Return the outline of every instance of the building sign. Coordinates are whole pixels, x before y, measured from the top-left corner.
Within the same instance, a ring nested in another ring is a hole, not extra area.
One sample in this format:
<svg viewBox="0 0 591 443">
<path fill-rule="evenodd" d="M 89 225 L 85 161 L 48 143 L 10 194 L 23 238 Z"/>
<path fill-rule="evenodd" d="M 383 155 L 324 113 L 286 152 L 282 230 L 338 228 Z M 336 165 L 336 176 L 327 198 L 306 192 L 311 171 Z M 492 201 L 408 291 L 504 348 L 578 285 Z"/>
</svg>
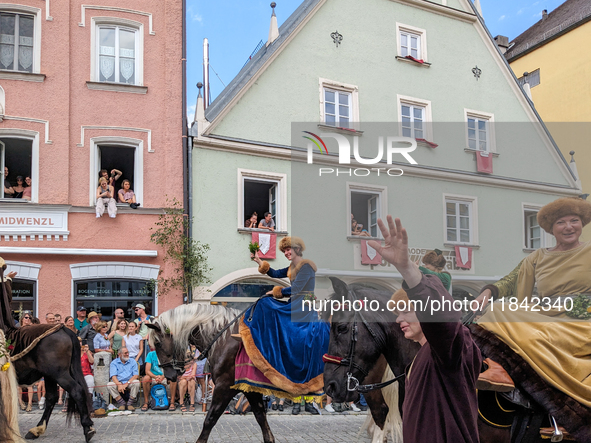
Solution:
<svg viewBox="0 0 591 443">
<path fill-rule="evenodd" d="M 67 210 L 59 211 L 23 211 L 15 210 L 13 206 L 12 208 L 0 208 L 0 236 L 13 236 L 16 241 L 20 236 L 23 241 L 28 236 L 39 236 L 41 241 L 43 236 L 48 236 L 48 241 L 50 236 L 60 237 L 61 235 L 66 240 L 69 234 L 68 227 L 68 214 Z"/>
<path fill-rule="evenodd" d="M 382 259 L 380 264 L 374 265 L 368 265 L 362 264 L 362 258 L 361 245 L 356 243 L 354 250 L 354 269 L 359 270 L 375 270 L 382 271 L 397 272 L 394 266 Z M 446 266 L 444 270 L 448 272 L 460 273 L 464 273 L 468 274 L 473 273 L 474 266 L 472 263 L 472 270 L 463 269 L 457 266 L 455 250 L 442 250 L 442 253 L 447 262 Z M 411 262 L 418 262 L 422 265 L 422 259 L 428 251 L 432 250 L 432 248 L 415 248 L 411 247 L 408 249 Z"/>
</svg>

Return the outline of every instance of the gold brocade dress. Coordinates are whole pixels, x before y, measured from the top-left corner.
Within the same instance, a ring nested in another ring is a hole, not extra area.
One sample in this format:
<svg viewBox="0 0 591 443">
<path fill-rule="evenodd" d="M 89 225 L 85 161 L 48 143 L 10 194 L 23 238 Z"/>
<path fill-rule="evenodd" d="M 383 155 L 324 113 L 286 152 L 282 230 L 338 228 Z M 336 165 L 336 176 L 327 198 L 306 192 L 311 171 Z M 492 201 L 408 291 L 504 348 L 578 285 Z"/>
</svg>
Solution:
<svg viewBox="0 0 591 443">
<path fill-rule="evenodd" d="M 577 320 L 566 316 L 563 302 L 562 309 L 555 308 L 547 312 L 534 312 L 512 305 L 505 299 L 504 308 L 499 300 L 477 321 L 480 326 L 494 333 L 524 359 L 547 382 L 587 407 L 591 407 L 591 320 Z M 523 262 L 519 273 L 516 296 L 519 304 L 526 299 L 531 302 L 534 286 L 537 282 L 538 297 L 552 297 L 553 304 L 558 296 L 570 295 L 582 293 L 591 294 L 591 242 L 587 242 L 572 250 L 566 251 L 549 251 L 545 248 L 539 249 L 528 256 Z"/>
</svg>

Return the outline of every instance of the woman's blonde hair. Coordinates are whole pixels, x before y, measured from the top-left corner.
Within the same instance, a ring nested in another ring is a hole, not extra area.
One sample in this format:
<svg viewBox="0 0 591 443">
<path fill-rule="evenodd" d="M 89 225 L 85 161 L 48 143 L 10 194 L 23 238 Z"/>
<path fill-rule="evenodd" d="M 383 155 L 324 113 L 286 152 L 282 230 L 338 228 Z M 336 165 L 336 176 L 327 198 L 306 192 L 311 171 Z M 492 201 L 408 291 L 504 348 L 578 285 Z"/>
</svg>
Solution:
<svg viewBox="0 0 591 443">
<path fill-rule="evenodd" d="M 96 332 L 100 333 L 100 331 L 103 327 L 107 326 L 107 322 L 103 321 L 100 321 L 95 324 L 94 329 Z"/>
<path fill-rule="evenodd" d="M 100 177 L 99 180 L 99 185 L 103 183 L 103 182 L 107 183 L 107 181 L 104 177 Z"/>
</svg>

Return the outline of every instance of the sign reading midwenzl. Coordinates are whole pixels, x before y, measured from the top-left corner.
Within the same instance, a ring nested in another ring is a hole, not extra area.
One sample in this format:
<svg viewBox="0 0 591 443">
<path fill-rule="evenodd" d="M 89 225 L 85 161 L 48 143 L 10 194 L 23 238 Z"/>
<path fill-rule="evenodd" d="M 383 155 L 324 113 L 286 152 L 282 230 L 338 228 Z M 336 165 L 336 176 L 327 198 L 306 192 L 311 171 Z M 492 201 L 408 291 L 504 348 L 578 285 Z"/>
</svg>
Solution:
<svg viewBox="0 0 591 443">
<path fill-rule="evenodd" d="M 68 218 L 68 214 L 67 210 L 61 211 L 15 211 L 14 209 L 0 208 L 0 235 L 5 236 L 51 235 L 58 236 L 65 236 L 69 235 L 67 222 Z"/>
</svg>

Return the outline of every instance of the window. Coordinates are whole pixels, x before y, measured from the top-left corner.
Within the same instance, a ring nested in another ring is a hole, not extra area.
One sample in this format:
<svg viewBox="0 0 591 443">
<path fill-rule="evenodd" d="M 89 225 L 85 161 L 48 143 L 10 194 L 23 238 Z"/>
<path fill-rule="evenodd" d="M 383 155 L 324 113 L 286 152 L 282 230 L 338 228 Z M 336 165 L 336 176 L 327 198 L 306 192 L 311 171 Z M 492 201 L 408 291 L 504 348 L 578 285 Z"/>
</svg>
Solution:
<svg viewBox="0 0 591 443">
<path fill-rule="evenodd" d="M 320 86 L 321 122 L 327 125 L 335 127 L 355 129 L 353 124 L 359 121 L 358 87 L 352 85 L 344 84 L 337 82 L 320 78 Z"/>
<path fill-rule="evenodd" d="M 353 220 L 357 223 L 356 228 L 358 232 L 366 231 L 370 237 L 380 237 L 381 235 L 377 223 L 378 218 L 381 218 L 383 214 L 387 214 L 387 208 L 385 207 L 387 200 L 387 188 L 383 187 L 349 183 L 347 184 L 348 192 L 347 237 L 353 236 L 361 238 L 365 237 L 365 234 L 354 234 L 354 225 Z"/>
<path fill-rule="evenodd" d="M 465 114 L 467 129 L 467 148 L 471 150 L 476 150 L 494 152 L 496 151 L 495 147 L 494 126 L 493 127 L 494 118 L 493 114 L 465 110 Z"/>
<path fill-rule="evenodd" d="M 12 296 L 11 309 L 14 320 L 20 321 L 22 316 L 23 311 L 27 310 L 32 312 L 33 316 L 37 316 L 35 308 L 36 304 L 35 302 L 36 296 L 36 282 L 30 280 L 14 279 L 12 283 Z"/>
<path fill-rule="evenodd" d="M 400 132 L 403 136 L 418 139 L 433 140 L 432 132 L 431 115 L 431 101 L 419 99 L 405 96 L 397 95 L 398 107 L 400 115 Z"/>
<path fill-rule="evenodd" d="M 444 203 L 445 207 L 444 212 L 445 221 L 444 225 L 445 233 L 445 243 L 473 245 L 477 245 L 478 241 L 477 228 L 477 202 L 474 197 L 454 196 L 444 195 Z"/>
<path fill-rule="evenodd" d="M 334 90 L 326 88 L 324 90 L 324 114 L 325 118 L 324 122 L 328 125 L 331 125 L 339 127 L 349 127 L 351 111 L 351 93 Z"/>
<path fill-rule="evenodd" d="M 427 61 L 426 32 L 425 30 L 412 26 L 396 23 L 396 31 L 398 43 L 398 56 L 403 58 L 410 57 L 419 60 Z"/>
<path fill-rule="evenodd" d="M 229 284 L 224 287 L 211 298 L 211 304 L 223 303 L 225 306 L 235 308 L 244 309 L 244 303 L 251 303 L 263 295 L 272 290 L 277 284 L 270 279 L 258 278 L 250 278 Z"/>
<path fill-rule="evenodd" d="M 275 225 L 275 231 L 286 231 L 287 227 L 286 182 L 288 177 L 284 174 L 270 173 L 259 171 L 244 170 L 238 169 L 239 196 L 238 223 L 238 229 L 245 229 L 245 222 L 252 216 L 253 212 L 257 212 L 257 227 L 266 212 L 270 212 Z"/>
<path fill-rule="evenodd" d="M 118 26 L 99 26 L 98 33 L 99 33 L 98 44 L 98 65 L 97 80 L 103 82 L 110 82 L 123 83 L 136 85 L 137 59 L 137 30 L 125 28 Z"/>
<path fill-rule="evenodd" d="M 553 243 L 553 237 L 545 232 L 539 225 L 537 221 L 537 215 L 541 206 L 533 204 L 523 204 L 523 221 L 524 243 L 524 248 L 528 250 L 533 250 L 544 247 L 550 247 Z"/>
<path fill-rule="evenodd" d="M 33 73 L 35 55 L 34 51 L 35 33 L 35 19 L 33 15 L 21 14 L 2 12 L 0 15 L 0 68 L 6 70 L 19 71 Z"/>
<path fill-rule="evenodd" d="M 32 175 L 33 140 L 27 139 L 2 137 L 0 140 L 0 163 L 1 169 L 4 173 L 4 185 L 2 189 L 1 197 L 7 199 L 31 200 L 36 196 L 36 192 L 32 192 L 36 187 L 32 186 L 37 177 Z M 25 192 L 27 187 L 32 188 Z M 26 184 L 29 180 L 30 185 Z"/>
<path fill-rule="evenodd" d="M 108 280 L 99 279 L 95 280 L 75 281 L 75 312 L 79 306 L 83 306 L 89 311 L 94 311 L 102 315 L 102 320 L 112 320 L 114 309 L 123 308 L 127 318 L 135 319 L 135 317 L 132 307 L 138 303 L 145 304 L 148 315 L 154 315 L 155 294 L 153 286 L 149 281 L 137 280 Z"/>
<path fill-rule="evenodd" d="M 104 168 L 110 174 L 113 169 L 119 170 L 122 174 L 115 184 L 114 189 L 116 197 L 124 179 L 129 180 L 136 197 L 136 201 L 145 207 L 150 205 L 144 201 L 143 194 L 143 140 L 123 137 L 111 137 L 107 136 L 91 138 L 91 154 L 89 200 L 90 205 L 94 206 L 96 202 L 96 191 L 98 187 L 99 172 Z"/>
</svg>

